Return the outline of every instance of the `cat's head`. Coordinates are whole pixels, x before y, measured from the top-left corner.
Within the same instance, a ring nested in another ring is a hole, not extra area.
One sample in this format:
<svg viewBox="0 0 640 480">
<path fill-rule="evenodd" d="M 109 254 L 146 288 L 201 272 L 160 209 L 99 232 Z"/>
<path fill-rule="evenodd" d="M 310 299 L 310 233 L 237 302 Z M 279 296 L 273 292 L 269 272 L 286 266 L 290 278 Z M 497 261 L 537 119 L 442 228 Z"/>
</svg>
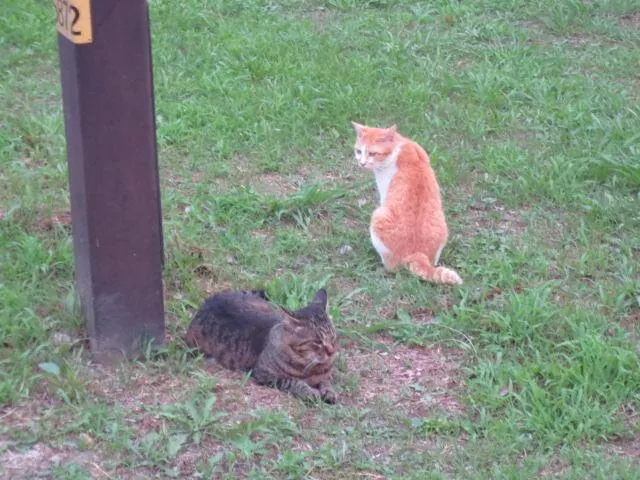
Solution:
<svg viewBox="0 0 640 480">
<path fill-rule="evenodd" d="M 356 132 L 356 140 L 354 149 L 355 159 L 361 167 L 373 170 L 386 167 L 392 154 L 398 143 L 399 138 L 396 125 L 386 128 L 380 128 L 370 127 L 353 122 L 351 122 Z"/>
<path fill-rule="evenodd" d="M 289 348 L 304 362 L 310 362 L 306 365 L 314 365 L 332 363 L 338 346 L 336 332 L 331 318 L 327 311 L 327 290 L 321 289 L 316 294 L 312 302 L 302 309 L 295 311 L 284 310 L 285 314 L 283 322 L 284 326 L 284 340 Z"/>
</svg>

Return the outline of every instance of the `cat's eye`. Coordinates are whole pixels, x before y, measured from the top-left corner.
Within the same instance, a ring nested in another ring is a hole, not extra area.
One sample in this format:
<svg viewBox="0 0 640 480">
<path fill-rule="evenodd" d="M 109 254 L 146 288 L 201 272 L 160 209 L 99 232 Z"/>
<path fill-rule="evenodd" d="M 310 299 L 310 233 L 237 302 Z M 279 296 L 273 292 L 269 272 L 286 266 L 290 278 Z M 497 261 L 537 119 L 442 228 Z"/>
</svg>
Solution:
<svg viewBox="0 0 640 480">
<path fill-rule="evenodd" d="M 362 150 L 360 149 L 356 149 L 355 152 L 357 156 L 363 155 L 362 154 Z"/>
</svg>

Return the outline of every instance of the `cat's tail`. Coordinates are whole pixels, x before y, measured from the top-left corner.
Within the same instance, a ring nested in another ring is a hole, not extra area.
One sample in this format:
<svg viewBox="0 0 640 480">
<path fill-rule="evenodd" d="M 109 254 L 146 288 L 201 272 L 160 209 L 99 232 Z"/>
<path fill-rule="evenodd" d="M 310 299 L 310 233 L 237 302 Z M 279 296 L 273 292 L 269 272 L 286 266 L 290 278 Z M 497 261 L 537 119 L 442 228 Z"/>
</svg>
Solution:
<svg viewBox="0 0 640 480">
<path fill-rule="evenodd" d="M 459 275 L 453 270 L 442 266 L 434 267 L 427 255 L 423 253 L 416 253 L 408 256 L 404 261 L 412 272 L 420 277 L 424 280 L 429 282 L 442 284 L 461 285 L 463 282 Z"/>
</svg>

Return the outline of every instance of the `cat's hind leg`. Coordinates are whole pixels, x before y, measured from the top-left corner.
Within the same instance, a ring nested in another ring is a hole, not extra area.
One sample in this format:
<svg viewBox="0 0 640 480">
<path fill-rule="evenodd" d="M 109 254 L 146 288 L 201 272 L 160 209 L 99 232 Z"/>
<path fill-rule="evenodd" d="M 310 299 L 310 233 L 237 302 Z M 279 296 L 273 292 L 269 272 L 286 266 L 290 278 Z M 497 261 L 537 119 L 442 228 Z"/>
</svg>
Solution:
<svg viewBox="0 0 640 480">
<path fill-rule="evenodd" d="M 433 266 L 427 255 L 423 253 L 417 253 L 407 256 L 403 261 L 413 273 L 417 275 L 424 280 L 434 283 L 458 285 L 462 284 L 463 282 L 459 275 L 454 270 L 441 266 L 437 267 Z"/>
<path fill-rule="evenodd" d="M 399 260 L 383 242 L 378 233 L 380 231 L 388 230 L 390 225 L 390 221 L 388 217 L 387 210 L 383 207 L 379 207 L 373 212 L 370 225 L 370 238 L 373 246 L 379 255 L 386 270 L 390 271 L 395 269 L 399 265 Z"/>
</svg>

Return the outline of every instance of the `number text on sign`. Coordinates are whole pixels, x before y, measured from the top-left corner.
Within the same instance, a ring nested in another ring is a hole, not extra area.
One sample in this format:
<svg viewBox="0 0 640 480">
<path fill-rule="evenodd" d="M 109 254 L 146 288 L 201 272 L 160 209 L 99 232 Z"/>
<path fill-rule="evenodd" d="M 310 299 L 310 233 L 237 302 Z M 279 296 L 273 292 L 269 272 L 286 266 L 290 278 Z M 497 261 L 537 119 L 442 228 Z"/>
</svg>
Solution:
<svg viewBox="0 0 640 480">
<path fill-rule="evenodd" d="M 54 0 L 54 4 L 56 12 L 56 24 L 58 32 L 74 43 L 79 44 L 92 43 L 92 37 L 91 10 L 90 0 Z"/>
</svg>

